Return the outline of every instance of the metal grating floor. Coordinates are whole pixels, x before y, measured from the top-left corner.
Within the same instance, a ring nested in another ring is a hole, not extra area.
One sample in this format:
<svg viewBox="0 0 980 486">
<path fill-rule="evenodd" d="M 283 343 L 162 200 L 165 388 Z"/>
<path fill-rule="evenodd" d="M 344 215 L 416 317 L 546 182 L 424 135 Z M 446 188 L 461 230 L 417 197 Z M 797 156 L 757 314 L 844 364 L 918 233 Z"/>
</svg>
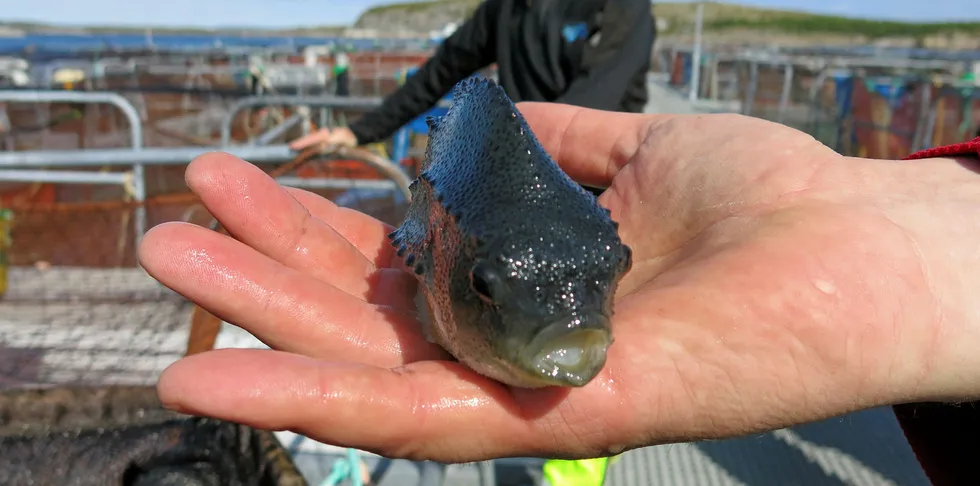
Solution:
<svg viewBox="0 0 980 486">
<path fill-rule="evenodd" d="M 606 484 L 610 486 L 753 486 L 776 485 L 819 486 L 926 486 L 930 484 L 917 462 L 889 408 L 881 408 L 850 414 L 842 417 L 775 431 L 770 433 L 727 440 L 665 445 L 636 450 L 623 455 L 611 468 Z"/>
<path fill-rule="evenodd" d="M 139 385 L 154 384 L 160 372 L 184 354 L 192 304 L 152 279 L 141 269 L 94 269 L 56 267 L 44 270 L 27 267 L 9 268 L 9 290 L 0 302 L 0 387 L 16 387 L 60 384 Z"/>
</svg>

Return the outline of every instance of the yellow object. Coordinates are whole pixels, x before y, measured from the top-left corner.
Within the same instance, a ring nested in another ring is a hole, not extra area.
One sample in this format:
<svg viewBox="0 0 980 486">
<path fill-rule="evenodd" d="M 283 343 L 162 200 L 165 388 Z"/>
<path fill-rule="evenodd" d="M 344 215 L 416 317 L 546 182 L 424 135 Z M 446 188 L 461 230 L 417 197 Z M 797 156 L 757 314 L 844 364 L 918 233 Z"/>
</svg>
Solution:
<svg viewBox="0 0 980 486">
<path fill-rule="evenodd" d="M 543 478 L 549 486 L 602 486 L 610 458 L 601 458 L 577 460 L 547 460 L 543 467 Z"/>
<path fill-rule="evenodd" d="M 0 296 L 4 295 L 7 289 L 8 283 L 7 275 L 8 261 L 8 250 L 12 244 L 10 234 L 11 211 L 7 209 L 0 209 Z"/>
</svg>

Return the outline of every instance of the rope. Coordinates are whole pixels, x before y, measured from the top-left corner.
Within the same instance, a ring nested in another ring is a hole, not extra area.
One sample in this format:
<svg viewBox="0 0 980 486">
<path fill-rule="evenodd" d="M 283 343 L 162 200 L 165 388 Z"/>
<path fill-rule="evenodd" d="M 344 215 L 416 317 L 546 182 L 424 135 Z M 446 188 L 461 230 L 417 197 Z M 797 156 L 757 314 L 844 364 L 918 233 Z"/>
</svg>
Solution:
<svg viewBox="0 0 980 486">
<path fill-rule="evenodd" d="M 345 459 L 339 459 L 334 462 L 330 473 L 320 484 L 320 486 L 336 486 L 346 479 L 349 480 L 352 486 L 364 486 L 360 472 L 361 461 L 357 450 L 352 448 L 346 448 L 347 454 Z"/>
</svg>

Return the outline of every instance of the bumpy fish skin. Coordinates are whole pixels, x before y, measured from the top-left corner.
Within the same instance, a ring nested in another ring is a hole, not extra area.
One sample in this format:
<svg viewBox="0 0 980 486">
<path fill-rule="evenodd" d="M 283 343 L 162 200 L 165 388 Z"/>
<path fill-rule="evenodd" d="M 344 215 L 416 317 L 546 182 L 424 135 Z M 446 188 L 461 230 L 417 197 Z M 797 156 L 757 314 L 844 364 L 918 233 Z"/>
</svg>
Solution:
<svg viewBox="0 0 980 486">
<path fill-rule="evenodd" d="M 584 386 L 604 367 L 606 349 L 611 342 L 612 298 L 619 281 L 631 266 L 631 250 L 617 236 L 618 226 L 593 195 L 567 176 L 544 149 L 503 89 L 491 80 L 471 77 L 457 85 L 447 115 L 429 119 L 430 137 L 418 178 L 411 185 L 412 201 L 402 225 L 388 236 L 400 257 L 415 270 L 431 318 L 426 331 L 430 338 L 475 372 L 515 387 Z M 572 344 L 560 344 L 569 335 Z"/>
</svg>

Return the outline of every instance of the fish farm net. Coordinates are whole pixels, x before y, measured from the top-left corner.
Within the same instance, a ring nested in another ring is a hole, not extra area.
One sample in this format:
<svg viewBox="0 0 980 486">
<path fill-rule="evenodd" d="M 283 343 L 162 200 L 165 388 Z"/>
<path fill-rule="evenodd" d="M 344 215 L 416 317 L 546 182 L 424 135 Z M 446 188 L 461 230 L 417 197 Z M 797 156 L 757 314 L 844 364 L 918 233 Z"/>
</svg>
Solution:
<svg viewBox="0 0 980 486">
<path fill-rule="evenodd" d="M 169 221 L 180 221 L 212 228 L 218 226 L 194 194 L 185 191 L 151 195 L 142 203 L 113 200 L 92 201 L 97 190 L 82 202 L 57 202 L 73 194 L 74 201 L 80 199 L 74 188 L 38 184 L 26 188 L 0 212 L 0 246 L 3 256 L 0 274 L 0 389 L 65 386 L 153 385 L 162 370 L 188 352 L 193 319 L 208 323 L 217 320 L 148 275 L 137 263 L 136 218 L 142 212 L 147 228 Z M 379 170 L 358 160 L 318 159 L 289 167 L 264 167 L 268 172 L 310 183 L 311 189 L 343 206 L 356 208 L 394 225 L 403 217 L 406 201 L 396 189 L 378 189 L 378 182 L 387 182 Z M 159 171 L 158 187 L 171 188 L 164 178 L 182 177 L 182 170 Z M 316 181 L 343 180 L 350 183 L 348 188 L 317 188 Z M 206 350 L 215 336 L 204 336 Z M 212 323 L 210 333 L 216 332 L 217 325 Z"/>
</svg>

